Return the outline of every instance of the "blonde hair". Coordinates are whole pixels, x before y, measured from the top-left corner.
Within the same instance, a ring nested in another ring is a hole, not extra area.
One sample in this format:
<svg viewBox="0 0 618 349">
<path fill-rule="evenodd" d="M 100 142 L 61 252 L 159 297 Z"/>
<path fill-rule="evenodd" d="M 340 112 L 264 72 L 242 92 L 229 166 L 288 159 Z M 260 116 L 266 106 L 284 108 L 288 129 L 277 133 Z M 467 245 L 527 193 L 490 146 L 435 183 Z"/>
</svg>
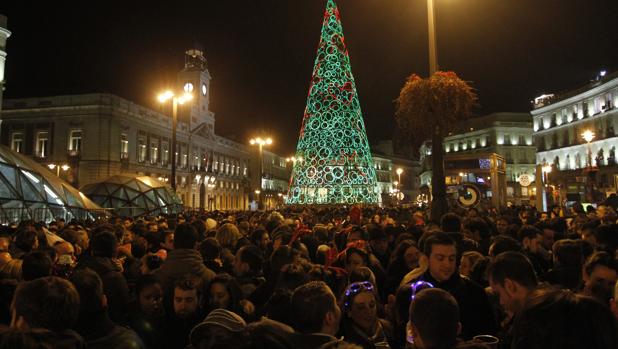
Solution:
<svg viewBox="0 0 618 349">
<path fill-rule="evenodd" d="M 13 259 L 8 261 L 0 266 L 0 278 L 7 279 L 11 279 L 20 280 L 22 273 L 22 267 L 23 261 L 20 259 Z"/>
<path fill-rule="evenodd" d="M 470 263 L 470 270 L 474 266 L 476 262 L 484 257 L 482 254 L 476 251 L 467 251 L 462 254 L 462 258 L 466 258 L 469 259 Z"/>
<path fill-rule="evenodd" d="M 241 236 L 239 229 L 235 225 L 230 223 L 226 223 L 221 226 L 217 231 L 215 237 L 219 242 L 222 247 L 230 249 L 234 249 L 236 245 Z"/>
</svg>

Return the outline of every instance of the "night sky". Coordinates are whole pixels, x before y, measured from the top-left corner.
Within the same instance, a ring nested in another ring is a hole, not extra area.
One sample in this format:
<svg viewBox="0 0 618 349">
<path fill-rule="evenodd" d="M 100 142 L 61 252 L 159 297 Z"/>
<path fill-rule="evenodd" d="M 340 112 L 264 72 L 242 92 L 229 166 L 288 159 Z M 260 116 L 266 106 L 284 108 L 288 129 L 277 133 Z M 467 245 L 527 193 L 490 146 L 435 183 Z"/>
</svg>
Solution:
<svg viewBox="0 0 618 349">
<path fill-rule="evenodd" d="M 295 148 L 315 57 L 326 0 L 272 0 L 168 1 L 166 6 L 143 1 L 83 1 L 78 4 L 57 5 L 55 1 L 7 1 L 0 3 L 0 13 L 6 15 L 11 36 L 7 45 L 6 85 L 5 98 L 108 92 L 156 109 L 156 92 L 171 84 L 184 63 L 184 51 L 197 42 L 203 46 L 211 75 L 211 108 L 216 114 L 216 133 L 243 142 L 261 133 L 271 135 L 275 140 L 274 149 L 284 155 L 291 154 Z M 600 70 L 618 71 L 618 0 L 435 0 L 439 64 L 442 70 L 454 70 L 477 90 L 480 102 L 474 114 L 502 111 L 528 112 L 534 96 L 578 87 L 593 79 Z M 370 142 L 391 138 L 394 122 L 395 99 L 406 77 L 412 73 L 427 76 L 426 0 L 338 0 L 345 36 Z"/>
</svg>

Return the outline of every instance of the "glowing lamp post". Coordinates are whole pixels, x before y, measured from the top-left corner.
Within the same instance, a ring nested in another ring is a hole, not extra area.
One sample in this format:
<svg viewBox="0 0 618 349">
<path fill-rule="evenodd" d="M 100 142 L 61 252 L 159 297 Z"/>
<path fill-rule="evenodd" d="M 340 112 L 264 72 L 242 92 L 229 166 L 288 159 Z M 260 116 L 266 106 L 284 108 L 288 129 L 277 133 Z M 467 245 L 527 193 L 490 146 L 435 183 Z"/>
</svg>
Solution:
<svg viewBox="0 0 618 349">
<path fill-rule="evenodd" d="M 259 190 L 255 190 L 254 192 L 256 195 L 256 203 L 258 204 L 258 208 L 259 210 L 260 195 L 261 191 Z"/>
<path fill-rule="evenodd" d="M 589 130 L 585 130 L 582 134 L 582 138 L 587 142 L 588 154 L 588 169 L 590 177 L 588 178 L 589 186 L 589 202 L 594 201 L 594 184 L 592 180 L 592 167 L 593 169 L 592 162 L 592 151 L 590 143 L 594 140 L 595 136 L 594 132 Z"/>
<path fill-rule="evenodd" d="M 297 157 L 293 156 L 291 157 L 286 158 L 286 162 L 292 162 L 294 166 L 298 160 L 298 162 L 302 161 L 302 157 Z"/>
<path fill-rule="evenodd" d="M 262 139 L 261 137 L 257 137 L 250 140 L 250 144 L 253 145 L 257 145 L 258 147 L 259 152 L 260 170 L 260 186 L 261 184 L 261 180 L 263 176 L 263 161 L 262 157 L 263 151 L 263 146 L 267 145 L 271 145 L 273 141 L 272 140 L 271 138 Z"/>
<path fill-rule="evenodd" d="M 401 174 L 404 172 L 402 168 L 398 168 L 397 167 L 396 172 L 398 176 L 398 182 L 401 183 Z"/>
<path fill-rule="evenodd" d="M 433 75 L 438 69 L 437 56 L 436 29 L 435 31 L 435 11 L 433 1 L 435 0 L 427 0 L 428 18 L 428 40 L 429 46 L 429 76 Z"/>
<path fill-rule="evenodd" d="M 542 171 L 544 175 L 544 182 L 547 183 L 548 183 L 549 177 L 548 177 L 550 172 L 551 174 L 552 170 L 552 166 L 550 164 L 546 164 L 542 166 Z"/>
<path fill-rule="evenodd" d="M 61 169 L 66 172 L 66 171 L 70 169 L 70 166 L 66 164 L 60 165 L 54 164 L 52 163 L 47 165 L 50 170 L 52 170 L 56 169 L 56 173 L 57 177 L 60 177 L 60 169 Z"/>
<path fill-rule="evenodd" d="M 171 164 L 171 186 L 174 191 L 176 191 L 176 140 L 177 116 L 178 104 L 183 104 L 189 101 L 193 98 L 192 94 L 188 93 L 184 93 L 178 96 L 173 93 L 173 92 L 169 90 L 159 94 L 158 99 L 161 104 L 165 103 L 171 99 L 173 103 L 172 124 L 172 129 Z"/>
<path fill-rule="evenodd" d="M 590 144 L 595 137 L 595 135 L 592 131 L 588 130 L 587 130 L 582 133 L 582 135 L 583 139 L 587 142 L 588 146 L 588 164 L 589 168 L 592 168 L 592 153 L 591 146 Z"/>
</svg>

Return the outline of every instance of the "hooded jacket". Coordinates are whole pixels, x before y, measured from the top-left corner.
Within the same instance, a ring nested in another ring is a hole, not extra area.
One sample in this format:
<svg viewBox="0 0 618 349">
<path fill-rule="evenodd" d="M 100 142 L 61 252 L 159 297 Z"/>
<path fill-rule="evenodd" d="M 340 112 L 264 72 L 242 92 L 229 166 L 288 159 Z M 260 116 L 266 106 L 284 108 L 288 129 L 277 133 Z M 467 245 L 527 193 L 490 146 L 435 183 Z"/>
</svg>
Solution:
<svg viewBox="0 0 618 349">
<path fill-rule="evenodd" d="M 175 249 L 170 251 L 166 260 L 154 273 L 154 274 L 161 282 L 165 291 L 168 292 L 172 289 L 176 280 L 186 275 L 196 276 L 202 279 L 202 285 L 206 285 L 213 279 L 215 275 L 213 271 L 209 269 L 204 265 L 202 256 L 197 250 L 191 249 Z"/>
</svg>

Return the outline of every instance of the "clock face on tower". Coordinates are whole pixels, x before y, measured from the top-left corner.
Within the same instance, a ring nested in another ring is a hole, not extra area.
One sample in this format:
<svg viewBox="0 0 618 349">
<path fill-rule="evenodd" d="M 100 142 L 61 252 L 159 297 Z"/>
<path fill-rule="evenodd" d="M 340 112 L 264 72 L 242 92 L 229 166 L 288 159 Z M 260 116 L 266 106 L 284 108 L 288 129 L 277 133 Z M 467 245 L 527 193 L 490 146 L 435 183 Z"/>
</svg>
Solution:
<svg viewBox="0 0 618 349">
<path fill-rule="evenodd" d="M 184 91 L 187 93 L 191 93 L 193 90 L 193 84 L 189 82 L 187 82 L 184 86 Z"/>
<path fill-rule="evenodd" d="M 201 91 L 203 96 L 206 96 L 207 90 L 206 84 L 204 82 L 201 87 Z"/>
</svg>

